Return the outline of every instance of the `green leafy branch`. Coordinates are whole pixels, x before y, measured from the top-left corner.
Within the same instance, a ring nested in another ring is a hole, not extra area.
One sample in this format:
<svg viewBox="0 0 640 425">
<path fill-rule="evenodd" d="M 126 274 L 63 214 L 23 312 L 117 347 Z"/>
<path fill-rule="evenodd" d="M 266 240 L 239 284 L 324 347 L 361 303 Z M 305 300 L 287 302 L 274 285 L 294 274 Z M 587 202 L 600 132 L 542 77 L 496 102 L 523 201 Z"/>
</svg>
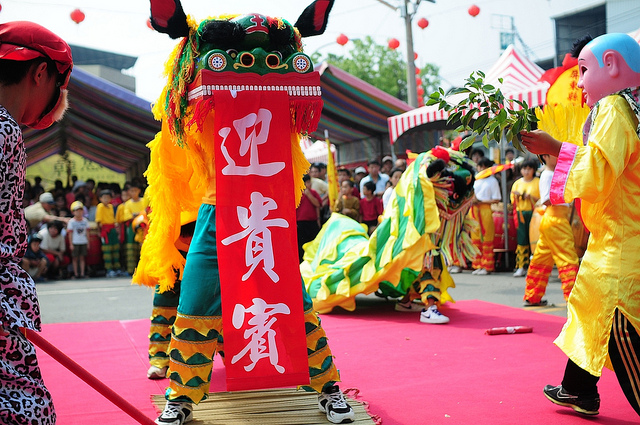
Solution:
<svg viewBox="0 0 640 425">
<path fill-rule="evenodd" d="M 462 94 L 468 95 L 456 104 L 449 103 L 442 87 L 430 95 L 425 105 L 438 105 L 440 109 L 450 113 L 447 124 L 459 124 L 455 131 L 462 132 L 471 132 L 463 140 L 460 145 L 460 150 L 464 150 L 473 144 L 476 138 L 481 135 L 483 144 L 487 147 L 490 138 L 499 142 L 504 134 L 507 141 L 512 143 L 517 150 L 524 151 L 517 136 L 521 130 L 530 131 L 533 124 L 538 121 L 534 111 L 530 109 L 526 102 L 513 99 L 506 99 L 500 89 L 492 85 L 484 83 L 485 74 L 480 71 L 474 71 L 466 81 L 463 87 L 452 90 L 449 95 Z M 515 103 L 522 109 L 517 110 L 513 109 Z M 500 84 L 504 81 L 499 79 Z"/>
</svg>

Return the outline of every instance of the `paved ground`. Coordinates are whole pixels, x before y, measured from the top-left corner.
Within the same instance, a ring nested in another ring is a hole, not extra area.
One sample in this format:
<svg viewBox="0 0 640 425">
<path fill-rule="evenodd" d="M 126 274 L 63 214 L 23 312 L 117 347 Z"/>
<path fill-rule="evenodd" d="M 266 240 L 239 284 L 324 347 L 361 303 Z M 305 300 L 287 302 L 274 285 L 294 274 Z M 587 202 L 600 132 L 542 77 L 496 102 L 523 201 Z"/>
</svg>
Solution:
<svg viewBox="0 0 640 425">
<path fill-rule="evenodd" d="M 37 290 L 40 302 L 43 323 L 61 323 L 114 320 L 134 320 L 150 317 L 153 294 L 153 289 L 130 284 L 130 279 L 120 278 L 91 278 L 84 280 L 51 281 L 37 284 Z M 453 276 L 457 286 L 449 291 L 455 300 L 469 300 L 476 299 L 521 308 L 525 282 L 524 277 L 516 278 L 510 273 L 496 273 L 485 276 L 476 276 L 467 271 Z M 560 284 L 555 271 L 549 282 L 546 298 L 550 306 L 530 308 L 538 312 L 562 316 L 566 316 L 566 304 L 563 298 Z M 388 302 L 373 295 L 357 297 L 358 305 L 367 306 Z"/>
</svg>

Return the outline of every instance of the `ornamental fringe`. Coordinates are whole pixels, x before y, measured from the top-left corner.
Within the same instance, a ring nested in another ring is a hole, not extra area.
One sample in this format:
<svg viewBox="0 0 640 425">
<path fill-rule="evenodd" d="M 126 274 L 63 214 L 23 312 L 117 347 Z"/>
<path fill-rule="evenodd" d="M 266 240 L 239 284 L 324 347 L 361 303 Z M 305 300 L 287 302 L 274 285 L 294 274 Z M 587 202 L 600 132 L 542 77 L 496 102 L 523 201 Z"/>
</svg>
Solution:
<svg viewBox="0 0 640 425">
<path fill-rule="evenodd" d="M 574 144 L 579 146 L 583 146 L 583 135 L 582 130 L 591 109 L 585 106 L 556 104 L 558 105 L 545 105 L 544 110 L 536 109 L 536 115 L 539 121 L 538 128 L 546 132 L 556 139 Z"/>
</svg>

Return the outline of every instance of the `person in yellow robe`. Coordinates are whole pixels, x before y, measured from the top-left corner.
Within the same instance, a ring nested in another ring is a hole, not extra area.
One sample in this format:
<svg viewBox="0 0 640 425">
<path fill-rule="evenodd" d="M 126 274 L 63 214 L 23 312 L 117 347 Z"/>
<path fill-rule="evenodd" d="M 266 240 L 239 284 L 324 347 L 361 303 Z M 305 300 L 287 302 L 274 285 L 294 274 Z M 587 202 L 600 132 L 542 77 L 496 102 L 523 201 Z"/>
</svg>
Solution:
<svg viewBox="0 0 640 425">
<path fill-rule="evenodd" d="M 593 415 L 598 413 L 600 405 L 597 383 L 604 366 L 614 370 L 621 387 L 632 407 L 640 416 L 640 336 L 640 265 L 637 260 L 640 246 L 640 106 L 637 95 L 640 84 L 640 45 L 626 34 L 606 34 L 590 41 L 586 39 L 575 44 L 574 55 L 578 53 L 579 82 L 591 111 L 584 127 L 584 147 L 560 142 L 543 131 L 521 132 L 523 144 L 533 153 L 559 156 L 552 182 L 551 203 L 560 203 L 581 199 L 581 215 L 591 235 L 573 290 L 568 300 L 568 319 L 555 342 L 569 358 L 561 386 L 545 386 L 544 394 L 552 403 L 570 407 L 583 414 Z"/>
</svg>

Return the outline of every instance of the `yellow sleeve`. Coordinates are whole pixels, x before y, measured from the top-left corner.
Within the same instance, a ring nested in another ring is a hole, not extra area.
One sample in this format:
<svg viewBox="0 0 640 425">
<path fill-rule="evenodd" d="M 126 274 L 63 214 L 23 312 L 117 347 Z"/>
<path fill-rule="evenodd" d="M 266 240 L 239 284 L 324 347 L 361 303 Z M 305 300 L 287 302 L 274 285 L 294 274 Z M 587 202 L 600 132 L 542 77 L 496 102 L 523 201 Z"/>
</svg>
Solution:
<svg viewBox="0 0 640 425">
<path fill-rule="evenodd" d="M 105 217 L 103 217 L 105 211 L 104 210 L 104 206 L 101 202 L 100 204 L 98 204 L 96 208 L 95 221 L 97 223 L 104 223 L 105 219 Z"/>
<path fill-rule="evenodd" d="M 590 203 L 597 203 L 607 198 L 613 189 L 617 179 L 621 176 L 629 161 L 631 155 L 636 154 L 633 141 L 638 139 L 635 130 L 637 122 L 626 100 L 617 94 L 603 99 L 598 108 L 589 136 L 587 146 L 581 146 L 577 148 L 570 171 L 564 186 L 564 198 L 567 203 L 578 197 Z"/>
<path fill-rule="evenodd" d="M 510 200 L 511 204 L 515 204 L 515 199 L 514 192 L 518 192 L 522 193 L 521 184 L 523 182 L 523 178 L 520 178 L 514 182 L 511 189 L 510 196 Z"/>
</svg>

